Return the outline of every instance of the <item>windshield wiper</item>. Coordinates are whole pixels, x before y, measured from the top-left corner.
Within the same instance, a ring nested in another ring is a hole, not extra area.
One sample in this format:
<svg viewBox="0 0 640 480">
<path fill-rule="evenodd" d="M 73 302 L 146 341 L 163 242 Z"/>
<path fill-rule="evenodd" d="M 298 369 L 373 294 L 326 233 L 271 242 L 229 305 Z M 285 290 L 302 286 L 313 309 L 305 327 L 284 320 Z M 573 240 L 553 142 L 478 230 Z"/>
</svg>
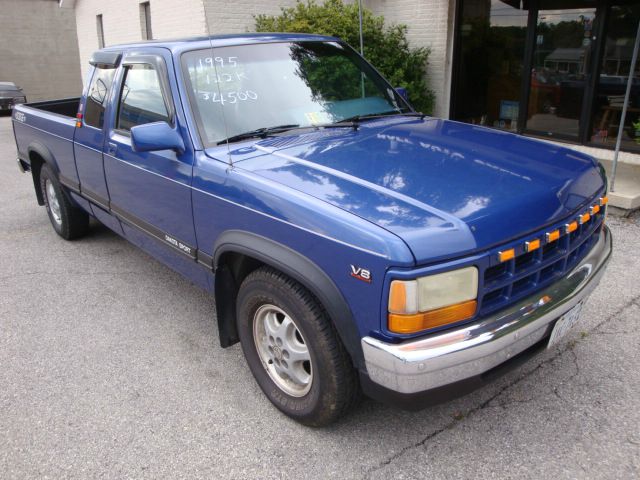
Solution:
<svg viewBox="0 0 640 480">
<path fill-rule="evenodd" d="M 297 128 L 301 125 L 295 124 L 287 124 L 278 126 L 266 127 L 260 128 L 246 132 L 231 136 L 225 139 L 218 141 L 216 145 L 220 145 L 226 143 L 231 143 L 242 140 L 250 138 L 259 137 L 264 138 L 270 134 L 276 133 L 280 133 L 292 129 Z"/>
<path fill-rule="evenodd" d="M 427 115 L 420 112 L 405 112 L 394 110 L 391 111 L 359 115 L 348 117 L 336 122 L 328 124 L 318 125 L 318 127 L 325 128 L 332 128 L 351 127 L 357 129 L 361 121 L 363 120 L 379 118 L 390 116 L 413 116 L 423 118 Z"/>
</svg>

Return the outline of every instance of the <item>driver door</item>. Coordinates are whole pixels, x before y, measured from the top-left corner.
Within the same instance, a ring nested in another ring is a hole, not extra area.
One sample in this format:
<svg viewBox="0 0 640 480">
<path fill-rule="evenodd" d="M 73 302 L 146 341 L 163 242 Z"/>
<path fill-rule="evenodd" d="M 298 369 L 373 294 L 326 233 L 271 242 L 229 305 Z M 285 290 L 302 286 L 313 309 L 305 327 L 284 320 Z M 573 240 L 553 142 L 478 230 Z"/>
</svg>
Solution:
<svg viewBox="0 0 640 480">
<path fill-rule="evenodd" d="M 193 149 L 186 131 L 184 118 L 175 108 L 172 93 L 172 87 L 176 92 L 175 79 L 168 76 L 168 68 L 173 69 L 171 55 L 161 49 L 157 49 L 157 54 L 129 55 L 123 59 L 117 97 L 114 101 L 115 115 L 113 115 L 106 142 L 104 158 L 105 174 L 110 196 L 112 212 L 127 226 L 154 238 L 173 249 L 175 253 L 195 259 L 196 255 L 196 241 L 193 222 L 191 195 L 191 185 L 193 158 Z M 172 150 L 163 150 L 148 152 L 135 152 L 132 147 L 131 130 L 134 126 L 161 121 L 166 122 L 184 138 L 185 150 L 182 154 Z"/>
</svg>

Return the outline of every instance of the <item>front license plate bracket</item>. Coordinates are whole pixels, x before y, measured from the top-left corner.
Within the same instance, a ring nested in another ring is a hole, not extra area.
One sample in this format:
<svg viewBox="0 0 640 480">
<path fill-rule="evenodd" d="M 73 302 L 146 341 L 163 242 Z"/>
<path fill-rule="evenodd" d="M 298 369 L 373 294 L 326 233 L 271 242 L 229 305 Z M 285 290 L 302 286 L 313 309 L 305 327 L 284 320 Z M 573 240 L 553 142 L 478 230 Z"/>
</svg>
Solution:
<svg viewBox="0 0 640 480">
<path fill-rule="evenodd" d="M 551 348 L 557 344 L 579 321 L 583 303 L 581 302 L 573 307 L 558 319 L 555 324 L 551 333 L 547 346 L 547 348 Z"/>
</svg>

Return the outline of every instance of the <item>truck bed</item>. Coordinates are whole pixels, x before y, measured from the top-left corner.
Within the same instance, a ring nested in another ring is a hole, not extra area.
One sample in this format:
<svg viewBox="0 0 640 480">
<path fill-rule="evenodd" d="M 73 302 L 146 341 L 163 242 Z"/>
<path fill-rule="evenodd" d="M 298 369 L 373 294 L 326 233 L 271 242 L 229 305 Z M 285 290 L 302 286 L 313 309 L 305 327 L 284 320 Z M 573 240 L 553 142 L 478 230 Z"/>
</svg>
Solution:
<svg viewBox="0 0 640 480">
<path fill-rule="evenodd" d="M 69 98 L 54 100 L 35 102 L 24 104 L 27 107 L 44 111 L 68 117 L 72 117 L 75 118 L 78 111 L 80 101 L 80 97 L 75 97 L 73 98 Z"/>
<path fill-rule="evenodd" d="M 59 175 L 68 179 L 73 183 L 78 182 L 74 159 L 73 139 L 76 126 L 76 115 L 80 101 L 79 97 L 15 105 L 13 112 L 13 125 L 19 159 L 23 162 L 24 168 L 30 168 L 31 161 L 35 155 L 42 159 L 50 162 L 58 172 Z"/>
</svg>

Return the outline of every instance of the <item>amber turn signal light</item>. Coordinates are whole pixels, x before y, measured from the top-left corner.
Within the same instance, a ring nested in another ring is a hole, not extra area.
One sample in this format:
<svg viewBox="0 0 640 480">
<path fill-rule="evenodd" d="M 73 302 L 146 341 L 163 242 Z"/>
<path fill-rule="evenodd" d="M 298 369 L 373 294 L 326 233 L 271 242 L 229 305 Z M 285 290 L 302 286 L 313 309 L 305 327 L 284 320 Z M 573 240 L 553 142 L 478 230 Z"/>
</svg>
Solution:
<svg viewBox="0 0 640 480">
<path fill-rule="evenodd" d="M 446 325 L 471 318 L 476 313 L 477 304 L 477 300 L 473 300 L 453 305 L 415 314 L 406 315 L 389 313 L 388 318 L 388 328 L 390 332 L 402 334 L 407 334 L 416 333 L 421 331 Z"/>
<path fill-rule="evenodd" d="M 590 215 L 596 215 L 600 210 L 600 206 L 596 204 L 591 207 L 590 208 Z"/>
<path fill-rule="evenodd" d="M 527 252 L 531 252 L 539 248 L 540 248 L 540 241 L 539 239 L 535 239 L 524 243 L 526 244 L 525 245 L 525 251 Z"/>
<path fill-rule="evenodd" d="M 406 307 L 406 285 L 402 282 L 392 282 L 391 286 L 389 299 L 389 303 L 388 307 L 390 311 L 394 312 L 401 312 L 405 311 Z"/>
<path fill-rule="evenodd" d="M 599 199 L 600 206 L 603 206 L 607 204 L 608 202 L 608 196 L 604 196 Z"/>
<path fill-rule="evenodd" d="M 580 224 L 584 224 L 588 222 L 589 221 L 591 217 L 589 213 L 587 212 L 581 215 L 580 214 L 579 220 Z"/>
<path fill-rule="evenodd" d="M 547 243 L 550 243 L 555 241 L 559 239 L 560 237 L 560 232 L 557 228 L 556 230 L 546 233 L 546 239 Z"/>
<path fill-rule="evenodd" d="M 498 255 L 499 255 L 499 260 L 500 262 L 504 262 L 513 259 L 515 256 L 515 251 L 513 248 L 505 251 L 500 251 Z"/>
<path fill-rule="evenodd" d="M 577 230 L 578 226 L 577 220 L 572 222 L 565 225 L 565 233 L 568 234 L 573 232 Z"/>
</svg>

